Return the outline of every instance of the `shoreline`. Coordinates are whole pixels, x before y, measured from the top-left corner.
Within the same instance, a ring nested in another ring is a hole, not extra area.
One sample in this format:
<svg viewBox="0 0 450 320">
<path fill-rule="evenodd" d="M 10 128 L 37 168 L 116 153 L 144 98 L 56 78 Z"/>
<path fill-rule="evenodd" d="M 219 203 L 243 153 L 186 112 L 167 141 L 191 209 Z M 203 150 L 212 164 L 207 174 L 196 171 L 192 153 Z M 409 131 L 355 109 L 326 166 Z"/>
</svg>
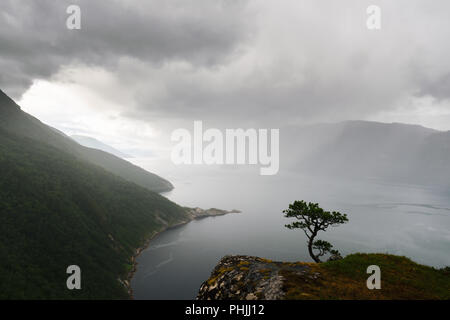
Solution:
<svg viewBox="0 0 450 320">
<path fill-rule="evenodd" d="M 133 295 L 133 291 L 131 285 L 131 281 L 133 277 L 137 270 L 137 266 L 138 264 L 136 260 L 143 251 L 149 247 L 151 241 L 157 236 L 166 231 L 180 227 L 185 225 L 195 220 L 198 220 L 209 217 L 223 216 L 224 215 L 234 213 L 241 213 L 241 211 L 235 209 L 228 211 L 215 208 L 206 209 L 185 207 L 186 212 L 189 218 L 188 220 L 182 221 L 172 225 L 165 226 L 161 230 L 157 231 L 153 234 L 145 241 L 143 245 L 137 248 L 131 259 L 132 268 L 128 273 L 125 280 L 121 280 L 120 277 L 118 279 L 120 283 L 126 287 L 129 297 L 132 301 L 134 299 Z"/>
</svg>

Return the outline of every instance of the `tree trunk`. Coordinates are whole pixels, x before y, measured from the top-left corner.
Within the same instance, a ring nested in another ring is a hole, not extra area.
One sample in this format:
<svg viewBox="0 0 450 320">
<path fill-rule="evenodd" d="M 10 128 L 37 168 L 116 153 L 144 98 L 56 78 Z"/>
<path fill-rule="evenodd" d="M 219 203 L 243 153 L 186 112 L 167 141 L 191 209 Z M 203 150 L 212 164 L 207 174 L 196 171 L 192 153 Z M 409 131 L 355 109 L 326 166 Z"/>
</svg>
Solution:
<svg viewBox="0 0 450 320">
<path fill-rule="evenodd" d="M 322 261 L 315 255 L 314 255 L 312 246 L 313 246 L 314 239 L 316 235 L 317 234 L 313 234 L 309 239 L 308 246 L 308 250 L 311 257 L 316 263 L 320 263 Z"/>
</svg>

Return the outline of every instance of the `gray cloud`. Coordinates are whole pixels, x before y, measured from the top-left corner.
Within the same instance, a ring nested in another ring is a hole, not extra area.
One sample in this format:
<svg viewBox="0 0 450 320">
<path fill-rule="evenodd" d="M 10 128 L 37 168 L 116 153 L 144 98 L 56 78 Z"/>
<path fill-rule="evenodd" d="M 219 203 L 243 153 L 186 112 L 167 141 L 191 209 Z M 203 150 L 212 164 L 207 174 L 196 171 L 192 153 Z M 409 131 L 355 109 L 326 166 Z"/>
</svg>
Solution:
<svg viewBox="0 0 450 320">
<path fill-rule="evenodd" d="M 339 2 L 322 2 L 304 1 L 277 6 L 272 3 L 261 9 L 264 19 L 257 24 L 258 33 L 249 41 L 247 49 L 224 69 L 212 70 L 208 73 L 196 69 L 180 70 L 166 69 L 164 73 L 150 68 L 147 74 L 160 74 L 165 87 L 165 92 L 158 94 L 142 91 L 138 96 L 140 109 L 133 111 L 135 117 L 168 115 L 172 117 L 183 116 L 190 119 L 199 118 L 219 122 L 228 120 L 229 124 L 254 121 L 268 123 L 274 126 L 305 121 L 323 121 L 366 118 L 379 112 L 392 110 L 400 106 L 407 107 L 411 97 L 430 95 L 438 98 L 447 92 L 446 80 L 441 75 L 444 70 L 450 70 L 450 64 L 445 57 L 450 53 L 450 48 L 445 39 L 450 37 L 450 24 L 446 17 L 444 7 L 450 8 L 446 3 L 429 7 L 423 1 L 403 2 L 381 2 L 383 24 L 381 31 L 368 31 L 365 24 L 365 10 L 371 1 L 348 1 L 349 6 L 344 6 Z M 416 77 L 417 68 L 425 68 L 426 76 Z"/>
<path fill-rule="evenodd" d="M 447 1 L 377 1 L 382 10 L 382 30 L 372 31 L 366 29 L 366 9 L 373 1 L 349 0 L 344 2 L 330 1 L 229 1 L 224 0 L 106 1 L 11 1 L 0 3 L 0 66 L 3 71 L 0 77 L 0 86 L 17 96 L 25 90 L 35 78 L 51 79 L 63 66 L 102 67 L 114 77 L 116 85 L 108 89 L 99 84 L 98 93 L 116 98 L 118 89 L 134 100 L 122 108 L 122 116 L 139 119 L 201 119 L 210 121 L 211 125 L 222 123 L 241 125 L 256 123 L 274 127 L 304 122 L 367 118 L 376 113 L 392 110 L 422 96 L 431 96 L 441 101 L 449 98 L 450 44 L 450 23 L 448 16 L 450 5 Z M 82 7 L 83 21 L 81 32 L 65 29 L 65 8 L 73 2 Z M 79 77 L 74 80 L 68 76 L 62 80 L 75 81 L 95 89 L 97 85 Z"/>
<path fill-rule="evenodd" d="M 201 0 L 132 1 L 46 0 L 27 1 L 21 0 L 5 0 L 0 3 L 0 67 L 5 74 L 0 79 L 0 86 L 10 88 L 16 96 L 27 88 L 34 78 L 47 78 L 56 73 L 61 66 L 77 63 L 101 66 L 113 69 L 119 58 L 125 56 L 133 57 L 154 64 L 161 64 L 174 59 L 187 61 L 197 66 L 210 66 L 222 63 L 233 51 L 238 43 L 247 36 L 242 31 L 246 22 L 244 18 L 245 1 L 235 0 L 231 1 L 219 0 L 215 1 Z M 82 30 L 76 31 L 66 29 L 66 8 L 73 3 L 79 5 L 82 13 Z"/>
<path fill-rule="evenodd" d="M 440 76 L 435 76 L 430 79 L 427 77 L 422 77 L 418 79 L 420 89 L 418 93 L 419 96 L 423 96 L 430 95 L 435 98 L 439 100 L 446 100 L 450 99 L 450 73 L 447 69 L 442 71 L 448 72 Z"/>
</svg>

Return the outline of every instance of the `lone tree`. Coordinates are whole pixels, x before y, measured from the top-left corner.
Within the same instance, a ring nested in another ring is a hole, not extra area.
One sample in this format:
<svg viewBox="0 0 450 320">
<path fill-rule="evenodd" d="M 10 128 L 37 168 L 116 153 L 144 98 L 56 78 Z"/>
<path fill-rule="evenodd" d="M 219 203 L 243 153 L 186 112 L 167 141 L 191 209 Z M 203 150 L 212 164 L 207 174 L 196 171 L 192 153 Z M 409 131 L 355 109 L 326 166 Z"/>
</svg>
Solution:
<svg viewBox="0 0 450 320">
<path fill-rule="evenodd" d="M 332 250 L 332 246 L 328 241 L 318 240 L 314 241 L 319 231 L 325 231 L 328 227 L 346 223 L 348 220 L 347 215 L 335 211 L 331 212 L 325 211 L 319 207 L 318 203 L 307 203 L 304 201 L 296 201 L 289 205 L 289 209 L 283 211 L 283 212 L 287 218 L 295 218 L 298 220 L 284 226 L 290 229 L 302 229 L 308 238 L 308 250 L 310 255 L 315 262 L 319 263 L 321 262 L 320 258 L 329 252 L 333 257 L 340 257 L 338 250 Z M 318 250 L 318 253 L 314 254 L 314 250 Z"/>
</svg>

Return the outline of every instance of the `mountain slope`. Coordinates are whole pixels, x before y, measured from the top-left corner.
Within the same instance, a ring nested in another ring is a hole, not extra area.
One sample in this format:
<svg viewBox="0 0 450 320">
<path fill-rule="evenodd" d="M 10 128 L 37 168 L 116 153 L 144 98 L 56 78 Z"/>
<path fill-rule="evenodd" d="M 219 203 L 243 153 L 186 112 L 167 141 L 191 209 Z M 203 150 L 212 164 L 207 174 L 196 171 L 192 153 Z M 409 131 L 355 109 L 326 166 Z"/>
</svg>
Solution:
<svg viewBox="0 0 450 320">
<path fill-rule="evenodd" d="M 131 257 L 135 251 L 148 237 L 170 225 L 190 220 L 185 210 L 158 194 L 116 176 L 99 167 L 77 158 L 54 147 L 27 137 L 19 136 L 0 128 L 0 299 L 65 299 L 69 298 L 92 299 L 128 298 L 127 290 L 117 279 L 125 279 L 131 266 Z M 70 291 L 66 287 L 66 268 L 70 265 L 80 265 L 82 277 L 82 289 Z"/>
<path fill-rule="evenodd" d="M 127 158 L 131 157 L 114 148 L 94 138 L 86 136 L 78 135 L 71 135 L 70 138 L 74 140 L 79 144 L 88 148 L 91 148 L 100 150 L 111 154 L 116 156 L 120 158 Z"/>
<path fill-rule="evenodd" d="M 82 147 L 55 129 L 49 127 L 20 110 L 18 106 L 0 91 L 0 299 L 95 299 L 128 298 L 128 289 L 124 284 L 132 267 L 134 253 L 148 238 L 171 225 L 182 223 L 193 219 L 186 210 L 149 189 L 158 191 L 169 188 L 170 183 L 106 152 Z M 67 277 L 66 270 L 69 265 L 78 265 L 81 269 L 81 290 L 68 290 L 66 286 Z"/>
<path fill-rule="evenodd" d="M 158 176 L 113 155 L 100 150 L 93 149 L 82 146 L 60 132 L 44 124 L 35 118 L 20 110 L 19 106 L 5 94 L 0 89 L 0 127 L 9 132 L 34 139 L 48 144 L 70 154 L 75 155 L 78 159 L 86 160 L 111 172 L 127 180 L 135 183 L 152 191 L 159 192 L 168 191 L 173 189 L 172 183 Z"/>
<path fill-rule="evenodd" d="M 400 182 L 449 186 L 450 176 L 450 132 L 443 132 L 414 125 L 394 123 L 390 124 L 364 121 L 347 121 L 339 123 L 315 125 L 301 128 L 289 128 L 284 131 L 285 140 L 282 149 L 282 155 L 287 166 L 294 170 L 320 175 L 340 177 L 350 177 L 383 179 Z"/>
</svg>

